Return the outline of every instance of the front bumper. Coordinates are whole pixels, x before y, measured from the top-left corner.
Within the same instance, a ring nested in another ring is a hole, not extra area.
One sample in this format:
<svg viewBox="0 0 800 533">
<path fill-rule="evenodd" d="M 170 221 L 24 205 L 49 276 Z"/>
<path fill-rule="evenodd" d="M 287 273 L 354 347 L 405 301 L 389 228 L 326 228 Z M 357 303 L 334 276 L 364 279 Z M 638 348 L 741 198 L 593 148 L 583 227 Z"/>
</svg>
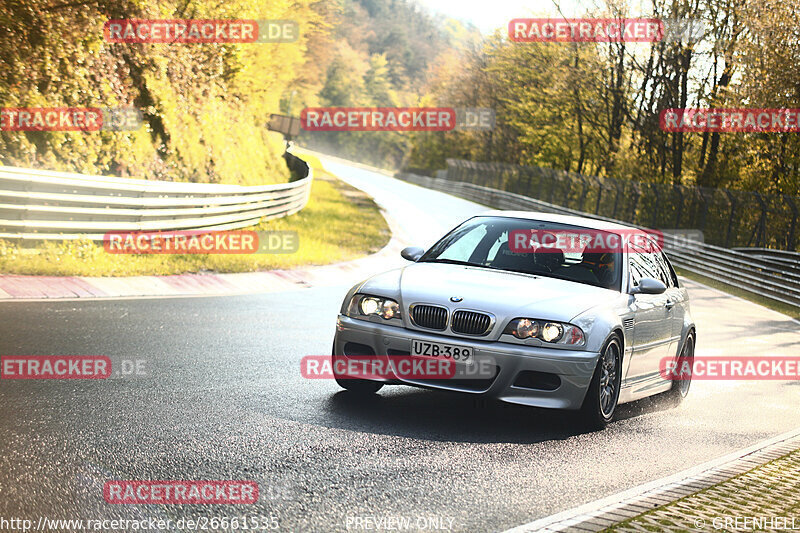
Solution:
<svg viewBox="0 0 800 533">
<path fill-rule="evenodd" d="M 497 370 L 488 375 L 482 372 L 479 376 L 472 375 L 461 365 L 460 378 L 427 380 L 407 379 L 381 380 L 397 383 L 490 396 L 506 402 L 544 408 L 575 409 L 580 408 L 592 378 L 600 354 L 584 351 L 545 348 L 446 336 L 361 320 L 339 315 L 334 342 L 334 355 L 390 357 L 410 354 L 412 340 L 444 343 L 472 347 L 477 368 Z"/>
</svg>

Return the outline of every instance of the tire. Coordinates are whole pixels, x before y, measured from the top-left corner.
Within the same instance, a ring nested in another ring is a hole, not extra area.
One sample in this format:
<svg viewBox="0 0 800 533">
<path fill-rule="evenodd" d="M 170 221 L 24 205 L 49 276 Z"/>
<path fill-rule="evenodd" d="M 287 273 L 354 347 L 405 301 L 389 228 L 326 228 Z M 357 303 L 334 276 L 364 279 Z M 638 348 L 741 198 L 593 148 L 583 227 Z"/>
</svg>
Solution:
<svg viewBox="0 0 800 533">
<path fill-rule="evenodd" d="M 687 379 L 677 380 L 673 381 L 671 389 L 664 394 L 664 397 L 676 405 L 680 404 L 688 394 L 691 384 L 691 372 Z M 694 361 L 695 345 L 694 332 L 689 332 L 680 353 L 677 357 L 679 364 L 678 368 L 682 368 L 684 360 L 689 363 L 691 369 Z"/>
<path fill-rule="evenodd" d="M 342 358 L 342 356 L 338 356 L 332 353 L 332 358 L 334 373 L 334 378 L 338 385 L 347 390 L 360 395 L 367 395 L 374 394 L 380 390 L 383 386 L 382 382 L 354 378 L 341 378 L 337 375 L 335 370 L 336 366 L 336 361 Z"/>
<path fill-rule="evenodd" d="M 580 411 L 584 423 L 590 429 L 604 429 L 614 418 L 619 397 L 621 381 L 622 357 L 622 346 L 619 337 L 615 335 L 608 340 L 601 351 L 599 359 L 588 390 Z"/>
</svg>

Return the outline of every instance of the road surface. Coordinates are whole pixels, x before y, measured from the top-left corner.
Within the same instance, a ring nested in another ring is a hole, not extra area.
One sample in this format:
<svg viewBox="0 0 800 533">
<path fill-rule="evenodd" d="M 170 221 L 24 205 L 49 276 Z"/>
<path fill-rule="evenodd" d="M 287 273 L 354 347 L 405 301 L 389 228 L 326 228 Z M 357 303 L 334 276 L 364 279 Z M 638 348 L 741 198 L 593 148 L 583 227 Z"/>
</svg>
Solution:
<svg viewBox="0 0 800 533">
<path fill-rule="evenodd" d="M 500 531 L 684 469 L 800 426 L 800 382 L 696 382 L 688 399 L 677 409 L 651 399 L 620 407 L 621 419 L 602 432 L 582 433 L 569 414 L 476 401 L 474 397 L 400 387 L 385 387 L 371 403 L 355 399 L 328 380 L 305 380 L 298 370 L 302 356 L 329 353 L 336 315 L 347 285 L 248 296 L 0 303 L 0 355 L 109 355 L 113 360 L 144 360 L 145 375 L 98 380 L 3 380 L 0 384 L 0 517 L 72 519 L 277 516 L 281 531 L 364 531 L 370 520 L 405 520 L 412 530 Z M 698 355 L 795 354 L 800 343 L 799 323 L 756 305 L 689 283 L 698 332 Z M 484 208 L 359 168 L 330 162 L 329 169 L 369 192 L 402 227 L 405 240 L 425 246 L 458 222 Z M 102 487 L 108 479 L 242 479 L 258 481 L 262 493 L 257 504 L 241 506 L 165 505 L 110 505 L 103 500 Z"/>
</svg>

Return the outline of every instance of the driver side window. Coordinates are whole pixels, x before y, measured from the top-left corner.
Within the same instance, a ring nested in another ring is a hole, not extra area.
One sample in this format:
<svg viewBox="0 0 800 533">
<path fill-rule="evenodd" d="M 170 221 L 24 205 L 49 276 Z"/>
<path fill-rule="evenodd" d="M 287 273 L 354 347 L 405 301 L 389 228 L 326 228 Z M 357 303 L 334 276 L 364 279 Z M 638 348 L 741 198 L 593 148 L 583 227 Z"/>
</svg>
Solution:
<svg viewBox="0 0 800 533">
<path fill-rule="evenodd" d="M 637 263 L 631 259 L 629 262 L 629 269 L 631 282 L 631 286 L 635 287 L 638 286 L 641 279 L 643 277 L 640 270 L 639 265 L 635 264 Z"/>
<path fill-rule="evenodd" d="M 631 280 L 631 286 L 638 286 L 641 279 L 645 277 L 660 279 L 657 265 L 652 259 L 652 254 L 645 253 L 645 251 L 632 246 L 628 254 Z"/>
<path fill-rule="evenodd" d="M 662 252 L 657 252 L 656 256 L 659 267 L 660 274 L 660 278 L 665 284 L 669 288 L 678 287 L 677 277 L 673 275 L 673 271 L 667 261 Z"/>
</svg>

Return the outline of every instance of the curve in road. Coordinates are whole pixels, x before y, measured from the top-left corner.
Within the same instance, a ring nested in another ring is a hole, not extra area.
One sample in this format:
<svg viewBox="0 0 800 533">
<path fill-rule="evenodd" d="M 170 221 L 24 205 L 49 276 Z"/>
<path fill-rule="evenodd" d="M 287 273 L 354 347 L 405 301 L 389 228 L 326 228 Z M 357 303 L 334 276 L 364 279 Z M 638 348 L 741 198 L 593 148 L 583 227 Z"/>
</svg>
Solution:
<svg viewBox="0 0 800 533">
<path fill-rule="evenodd" d="M 0 383 L 0 495 L 0 516 L 78 519 L 159 517 L 172 519 L 223 516 L 276 516 L 283 531 L 355 531 L 368 520 L 407 519 L 411 530 L 437 524 L 451 531 L 500 531 L 656 479 L 800 426 L 800 382 L 698 382 L 679 409 L 651 399 L 621 407 L 621 419 L 602 432 L 582 433 L 568 414 L 485 402 L 472 397 L 403 387 L 388 387 L 368 403 L 349 396 L 330 381 L 301 378 L 299 364 L 303 356 L 329 353 L 336 315 L 347 285 L 266 294 L 184 299 L 0 303 L 0 355 L 103 354 L 115 360 L 143 360 L 144 374 L 98 381 L 4 380 Z M 698 330 L 698 355 L 796 355 L 800 337 L 796 323 L 779 314 L 688 281 Z M 389 216 L 402 224 L 407 242 L 424 245 L 483 207 L 363 169 L 328 161 L 330 170 L 373 195 Z M 102 486 L 107 479 L 248 479 L 260 482 L 260 502 L 249 506 L 109 505 L 102 498 Z"/>
</svg>

